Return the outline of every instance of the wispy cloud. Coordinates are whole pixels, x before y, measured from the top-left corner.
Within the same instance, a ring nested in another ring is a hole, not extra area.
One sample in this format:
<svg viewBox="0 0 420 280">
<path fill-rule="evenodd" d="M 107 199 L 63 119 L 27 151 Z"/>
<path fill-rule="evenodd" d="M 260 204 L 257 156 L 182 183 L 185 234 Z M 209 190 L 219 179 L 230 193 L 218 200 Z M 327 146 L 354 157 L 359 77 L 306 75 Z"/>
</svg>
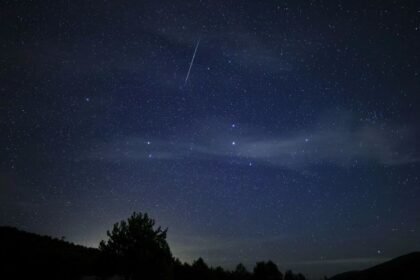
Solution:
<svg viewBox="0 0 420 280">
<path fill-rule="evenodd" d="M 303 168 L 323 163 L 334 164 L 340 166 L 349 166 L 356 163 L 369 162 L 390 166 L 403 165 L 420 161 L 414 142 L 414 133 L 410 128 L 399 126 L 376 126 L 368 124 L 356 126 L 344 125 L 339 127 L 325 128 L 313 128 L 287 135 L 282 134 L 274 135 L 269 135 L 254 128 L 247 128 L 244 133 L 238 134 L 222 132 L 216 129 L 210 129 L 205 139 L 191 141 L 181 140 L 188 139 L 188 135 L 177 136 L 176 141 L 170 141 L 163 139 L 148 139 L 140 137 L 128 137 L 121 139 L 117 139 L 108 143 L 100 143 L 93 148 L 87 158 L 113 161 L 140 160 L 177 160 L 184 159 L 208 161 L 217 160 L 235 161 L 246 164 L 252 164 L 257 163 L 287 168 Z"/>
<path fill-rule="evenodd" d="M 238 145 L 237 155 L 248 158 L 261 161 L 275 165 L 293 167 L 306 166 L 324 162 L 340 165 L 347 165 L 359 161 L 371 161 L 386 165 L 396 165 L 409 163 L 418 161 L 418 158 L 414 155 L 414 151 L 407 150 L 402 139 L 410 133 L 407 131 L 400 131 L 395 135 L 391 132 L 367 126 L 356 129 L 350 129 L 342 128 L 326 130 L 316 130 L 309 132 L 302 132 L 292 136 L 255 139 L 245 139 L 241 145 Z"/>
</svg>

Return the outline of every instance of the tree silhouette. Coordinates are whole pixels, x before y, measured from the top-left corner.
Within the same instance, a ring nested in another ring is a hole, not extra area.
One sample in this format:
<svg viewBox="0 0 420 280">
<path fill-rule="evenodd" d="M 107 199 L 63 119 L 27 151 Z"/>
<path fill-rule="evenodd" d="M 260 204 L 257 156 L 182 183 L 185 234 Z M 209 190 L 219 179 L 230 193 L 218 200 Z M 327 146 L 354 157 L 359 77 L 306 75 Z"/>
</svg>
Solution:
<svg viewBox="0 0 420 280">
<path fill-rule="evenodd" d="M 210 270 L 208 266 L 202 258 L 201 257 L 199 258 L 193 262 L 192 267 L 191 265 L 192 269 L 194 278 L 197 279 L 199 278 L 205 280 L 210 279 L 211 275 Z"/>
<path fill-rule="evenodd" d="M 300 274 L 294 274 L 291 270 L 287 270 L 285 273 L 284 278 L 284 280 L 304 280 L 306 279 L 303 275 L 299 273 Z"/>
<path fill-rule="evenodd" d="M 127 220 L 114 224 L 112 231 L 107 231 L 108 240 L 100 242 L 99 248 L 103 253 L 108 261 L 107 264 L 112 266 L 115 273 L 121 274 L 127 279 L 171 279 L 172 255 L 166 240 L 167 229 L 162 230 L 161 227 L 154 229 L 155 221 L 146 214 L 138 213 L 134 212 Z"/>
<path fill-rule="evenodd" d="M 253 279 L 258 280 L 282 280 L 283 278 L 282 274 L 278 269 L 277 265 L 272 262 L 273 261 L 270 261 L 266 262 L 258 262 L 255 267 L 254 270 L 254 274 Z"/>
<path fill-rule="evenodd" d="M 251 274 L 247 271 L 246 267 L 241 263 L 239 263 L 236 267 L 232 274 L 233 278 L 233 279 L 244 280 L 249 279 L 251 278 Z"/>
</svg>

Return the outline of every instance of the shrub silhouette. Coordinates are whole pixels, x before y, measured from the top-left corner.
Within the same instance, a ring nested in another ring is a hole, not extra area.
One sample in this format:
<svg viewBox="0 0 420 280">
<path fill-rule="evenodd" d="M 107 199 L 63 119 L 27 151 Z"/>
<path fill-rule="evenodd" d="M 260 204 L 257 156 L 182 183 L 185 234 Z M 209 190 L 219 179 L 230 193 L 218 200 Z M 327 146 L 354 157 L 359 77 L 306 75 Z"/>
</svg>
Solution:
<svg viewBox="0 0 420 280">
<path fill-rule="evenodd" d="M 278 269 L 277 265 L 272 262 L 273 261 L 269 261 L 267 262 L 258 262 L 255 267 L 254 270 L 254 274 L 253 279 L 256 280 L 280 280 L 284 279 L 282 274 Z"/>
<path fill-rule="evenodd" d="M 300 274 L 294 274 L 291 270 L 287 270 L 285 273 L 284 278 L 284 280 L 305 280 L 305 278 L 302 274 L 298 273 Z"/>
<path fill-rule="evenodd" d="M 233 277 L 232 278 L 236 280 L 247 280 L 251 279 L 251 274 L 242 263 L 239 263 L 236 267 L 232 274 Z"/>
<path fill-rule="evenodd" d="M 111 272 L 122 275 L 127 279 L 170 279 L 172 267 L 172 255 L 166 240 L 167 229 L 162 230 L 161 227 L 154 228 L 155 222 L 153 219 L 149 218 L 147 214 L 138 213 L 134 212 L 127 220 L 114 224 L 112 231 L 107 231 L 108 240 L 100 242 L 99 248 L 105 257 L 105 262 L 108 268 L 111 268 Z"/>
</svg>

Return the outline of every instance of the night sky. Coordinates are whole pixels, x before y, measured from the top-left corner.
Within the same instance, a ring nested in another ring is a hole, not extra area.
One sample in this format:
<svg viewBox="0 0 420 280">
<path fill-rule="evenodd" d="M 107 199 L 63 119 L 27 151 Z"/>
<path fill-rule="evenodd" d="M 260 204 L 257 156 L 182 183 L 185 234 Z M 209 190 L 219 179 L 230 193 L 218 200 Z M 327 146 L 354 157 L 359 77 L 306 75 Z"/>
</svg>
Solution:
<svg viewBox="0 0 420 280">
<path fill-rule="evenodd" d="M 129 216 L 134 211 L 148 212 L 162 226 L 169 227 L 168 238 L 173 254 L 186 262 L 202 256 L 209 264 L 231 268 L 241 261 L 250 267 L 258 260 L 272 259 L 283 271 L 288 268 L 316 277 L 370 266 L 396 256 L 420 249 L 420 156 L 418 139 L 420 114 L 420 2 L 412 1 L 155 1 L 0 1 L 0 224 L 58 237 L 95 248 L 114 223 Z"/>
</svg>

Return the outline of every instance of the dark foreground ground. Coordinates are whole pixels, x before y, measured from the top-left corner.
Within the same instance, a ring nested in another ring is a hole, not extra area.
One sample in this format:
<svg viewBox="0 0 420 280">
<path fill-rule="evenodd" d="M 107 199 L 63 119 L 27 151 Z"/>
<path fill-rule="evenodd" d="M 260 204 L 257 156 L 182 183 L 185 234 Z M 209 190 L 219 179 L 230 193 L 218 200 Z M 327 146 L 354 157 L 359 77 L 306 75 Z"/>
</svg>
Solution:
<svg viewBox="0 0 420 280">
<path fill-rule="evenodd" d="M 52 279 L 118 279 L 123 278 L 114 275 L 107 267 L 98 249 L 88 248 L 58 239 L 25 232 L 9 227 L 0 227 L 0 254 L 2 273 L 7 279 Z M 351 271 L 334 276 L 328 279 L 330 280 L 420 280 L 420 252 L 415 252 L 394 259 L 362 271 Z M 172 278 L 186 280 L 190 279 L 219 280 L 240 280 L 244 279 L 253 280 L 302 280 L 306 278 L 302 275 L 289 272 L 276 274 L 275 278 L 269 276 L 269 270 L 266 276 L 245 271 L 226 271 L 221 268 L 210 268 L 200 259 L 191 265 L 174 260 Z M 156 279 L 149 276 L 143 279 Z"/>
</svg>

